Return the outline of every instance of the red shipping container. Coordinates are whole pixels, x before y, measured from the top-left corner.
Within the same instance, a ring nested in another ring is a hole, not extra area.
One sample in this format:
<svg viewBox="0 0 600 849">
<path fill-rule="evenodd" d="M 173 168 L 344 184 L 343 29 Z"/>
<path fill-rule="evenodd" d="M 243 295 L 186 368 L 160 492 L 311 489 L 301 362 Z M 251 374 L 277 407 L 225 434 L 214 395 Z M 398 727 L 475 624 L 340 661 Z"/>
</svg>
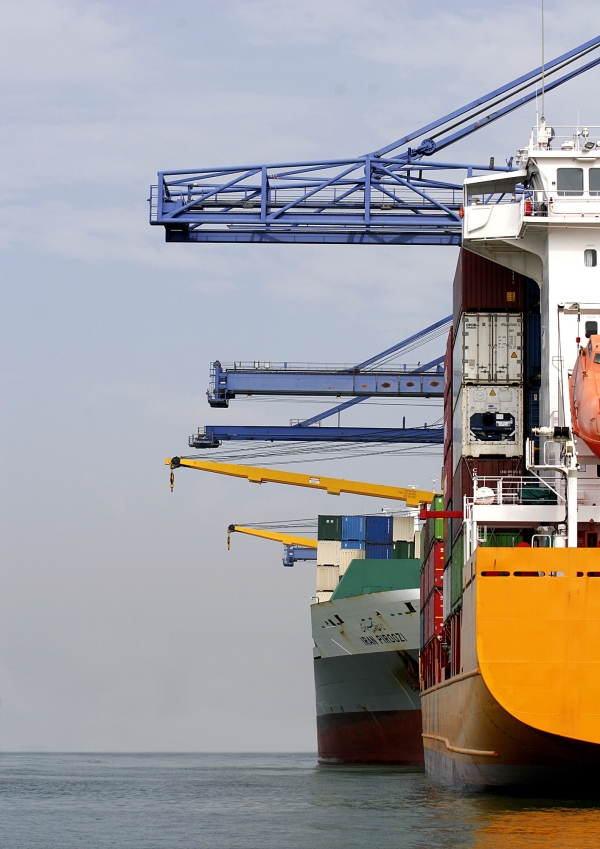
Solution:
<svg viewBox="0 0 600 849">
<path fill-rule="evenodd" d="M 445 562 L 445 556 L 446 546 L 442 543 L 438 543 L 434 545 L 433 554 L 433 569 L 432 576 L 433 588 L 442 590 L 443 585 L 443 574 Z"/>
<path fill-rule="evenodd" d="M 435 590 L 428 598 L 425 608 L 424 625 L 424 644 L 427 645 L 431 638 L 442 632 L 442 618 L 443 614 L 442 603 L 442 595 L 440 590 Z"/>
<path fill-rule="evenodd" d="M 422 569 L 420 576 L 420 611 L 424 611 L 426 603 L 428 596 L 426 589 L 426 577 L 427 571 L 424 564 L 423 571 Z"/>
<path fill-rule="evenodd" d="M 453 326 L 456 333 L 460 316 L 463 311 L 508 311 L 523 312 L 525 281 L 523 276 L 487 259 L 465 249 L 461 249 L 454 280 L 453 289 Z"/>
<path fill-rule="evenodd" d="M 444 509 L 448 511 L 449 507 L 447 506 L 451 503 L 453 495 L 452 450 L 451 444 L 445 455 L 443 470 L 443 481 L 444 503 Z"/>
<path fill-rule="evenodd" d="M 454 334 L 454 328 L 452 327 L 448 335 L 447 344 L 444 361 L 444 399 L 449 395 L 451 395 L 452 389 L 452 357 Z"/>
</svg>

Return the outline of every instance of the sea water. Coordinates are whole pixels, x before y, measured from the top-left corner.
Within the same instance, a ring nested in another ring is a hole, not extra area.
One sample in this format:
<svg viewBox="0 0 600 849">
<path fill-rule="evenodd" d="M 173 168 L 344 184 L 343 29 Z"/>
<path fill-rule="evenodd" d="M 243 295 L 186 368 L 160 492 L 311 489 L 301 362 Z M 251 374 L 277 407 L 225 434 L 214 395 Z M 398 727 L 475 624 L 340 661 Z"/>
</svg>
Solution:
<svg viewBox="0 0 600 849">
<path fill-rule="evenodd" d="M 1 754 L 0 759 L 0 848 L 5 849 L 188 849 L 374 849 L 445 849 L 451 847 L 476 847 L 480 849 L 588 849 L 600 847 L 600 803 L 592 801 L 533 799 L 458 793 L 435 785 L 422 771 L 409 769 L 319 766 L 312 754 L 131 754 Z"/>
</svg>

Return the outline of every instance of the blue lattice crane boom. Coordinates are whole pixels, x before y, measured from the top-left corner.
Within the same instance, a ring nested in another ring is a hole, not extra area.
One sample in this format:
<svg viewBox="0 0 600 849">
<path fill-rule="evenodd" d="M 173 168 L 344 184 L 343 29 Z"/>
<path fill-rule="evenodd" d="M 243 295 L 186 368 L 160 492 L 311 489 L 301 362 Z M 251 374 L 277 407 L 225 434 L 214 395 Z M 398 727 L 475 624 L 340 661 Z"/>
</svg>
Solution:
<svg viewBox="0 0 600 849">
<path fill-rule="evenodd" d="M 491 160 L 489 165 L 440 161 L 430 157 L 536 98 L 540 92 L 537 86 L 543 75 L 546 93 L 599 64 L 599 57 L 570 68 L 600 46 L 600 35 L 495 90 L 373 152 L 356 158 L 218 168 L 199 168 L 159 172 L 157 186 L 151 187 L 150 224 L 164 226 L 167 241 L 210 242 L 409 244 L 461 245 L 461 210 L 464 177 L 495 168 Z M 512 170 L 512 161 L 494 170 Z"/>
</svg>

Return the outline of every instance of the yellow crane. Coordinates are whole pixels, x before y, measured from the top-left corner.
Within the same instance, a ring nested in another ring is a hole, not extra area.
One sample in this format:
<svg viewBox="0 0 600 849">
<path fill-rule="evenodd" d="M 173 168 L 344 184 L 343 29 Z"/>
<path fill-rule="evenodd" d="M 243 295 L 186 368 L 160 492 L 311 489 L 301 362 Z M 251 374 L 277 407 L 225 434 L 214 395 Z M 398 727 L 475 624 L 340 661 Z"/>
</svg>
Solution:
<svg viewBox="0 0 600 849">
<path fill-rule="evenodd" d="M 406 488 L 320 476 L 302 474 L 278 470 L 234 464 L 212 462 L 174 457 L 165 459 L 165 464 L 171 467 L 171 490 L 174 483 L 174 470 L 181 467 L 191 468 L 209 472 L 243 478 L 251 482 L 260 484 L 270 482 L 324 490 L 329 494 L 338 495 L 343 492 L 406 502 L 407 506 L 416 507 L 422 504 L 429 504 L 433 501 L 434 493 L 410 488 Z"/>
<path fill-rule="evenodd" d="M 317 541 L 313 539 L 301 537 L 290 534 L 267 530 L 259 529 L 231 524 L 228 528 L 228 549 L 230 542 L 230 534 L 234 532 L 238 532 L 274 541 L 280 542 L 287 546 L 294 545 L 306 548 L 317 549 Z"/>
</svg>

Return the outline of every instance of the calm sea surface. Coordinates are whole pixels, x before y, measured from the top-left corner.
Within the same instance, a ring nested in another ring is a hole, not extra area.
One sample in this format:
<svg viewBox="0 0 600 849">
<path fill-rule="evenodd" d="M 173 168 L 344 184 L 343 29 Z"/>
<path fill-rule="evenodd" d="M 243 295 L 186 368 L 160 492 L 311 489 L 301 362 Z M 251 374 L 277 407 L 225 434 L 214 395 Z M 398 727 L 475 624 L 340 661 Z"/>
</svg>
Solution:
<svg viewBox="0 0 600 849">
<path fill-rule="evenodd" d="M 397 769 L 318 767 L 312 755 L 26 755 L 4 754 L 0 756 L 0 848 L 5 849 L 57 849 L 111 847 L 122 849 L 190 849 L 194 847 L 216 849 L 350 849 L 357 846 L 363 849 L 473 847 L 480 849 L 554 849 L 600 847 L 600 803 L 460 795 L 441 788 L 429 781 L 422 772 Z"/>
</svg>

